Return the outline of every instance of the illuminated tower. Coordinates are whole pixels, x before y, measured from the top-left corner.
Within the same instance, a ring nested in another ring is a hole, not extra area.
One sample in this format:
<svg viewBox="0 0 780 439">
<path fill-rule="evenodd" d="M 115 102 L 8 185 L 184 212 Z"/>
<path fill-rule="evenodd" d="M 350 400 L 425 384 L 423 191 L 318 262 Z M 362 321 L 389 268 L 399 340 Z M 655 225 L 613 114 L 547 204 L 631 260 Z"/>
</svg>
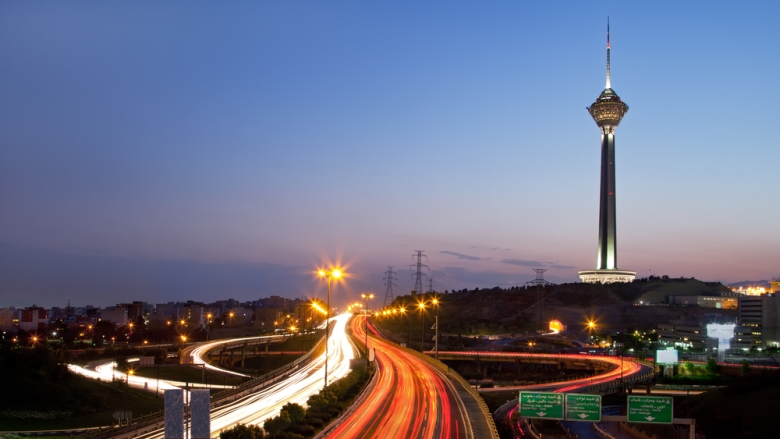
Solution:
<svg viewBox="0 0 780 439">
<path fill-rule="evenodd" d="M 610 47 L 609 26 L 608 22 L 607 40 L 606 87 L 594 103 L 587 110 L 602 131 L 599 225 L 599 233 L 597 267 L 593 270 L 579 272 L 580 279 L 584 282 L 595 283 L 630 282 L 634 280 L 636 272 L 618 270 L 617 261 L 615 172 L 615 130 L 628 110 L 628 105 L 624 103 L 611 87 L 610 66 Z"/>
</svg>

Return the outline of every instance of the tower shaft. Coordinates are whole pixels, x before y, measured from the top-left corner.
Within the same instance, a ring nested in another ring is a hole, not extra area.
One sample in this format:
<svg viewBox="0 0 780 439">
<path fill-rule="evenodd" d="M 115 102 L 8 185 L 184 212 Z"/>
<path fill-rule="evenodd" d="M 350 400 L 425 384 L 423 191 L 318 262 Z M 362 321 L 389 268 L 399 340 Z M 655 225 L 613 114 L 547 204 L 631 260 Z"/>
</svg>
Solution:
<svg viewBox="0 0 780 439">
<path fill-rule="evenodd" d="M 597 269 L 617 269 L 616 213 L 615 163 L 615 141 L 614 128 L 604 126 L 602 130 L 601 174 L 600 193 L 599 228 L 598 254 Z"/>
</svg>

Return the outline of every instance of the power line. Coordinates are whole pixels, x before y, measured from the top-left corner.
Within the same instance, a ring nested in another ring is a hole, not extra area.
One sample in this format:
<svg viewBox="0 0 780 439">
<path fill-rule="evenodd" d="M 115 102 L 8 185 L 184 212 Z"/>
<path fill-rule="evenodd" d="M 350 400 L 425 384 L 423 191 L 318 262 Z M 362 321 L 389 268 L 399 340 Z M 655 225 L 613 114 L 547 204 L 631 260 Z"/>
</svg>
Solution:
<svg viewBox="0 0 780 439">
<path fill-rule="evenodd" d="M 417 252 L 416 275 L 412 274 L 413 277 L 415 277 L 415 288 L 412 292 L 412 294 L 422 293 L 423 291 L 422 278 L 428 276 L 421 272 L 423 267 L 429 270 L 428 266 L 422 263 L 422 257 L 425 257 L 427 262 L 427 256 L 423 255 L 423 251 L 415 250 Z M 414 264 L 410 264 L 410 269 Z M 413 258 L 416 255 L 412 255 Z"/>
<path fill-rule="evenodd" d="M 385 273 L 386 277 L 384 277 L 385 284 L 387 288 L 383 306 L 383 308 L 387 308 L 394 300 L 393 293 L 392 289 L 395 281 L 398 279 L 394 277 L 395 272 L 392 270 L 393 266 L 388 266 L 388 270 Z"/>
<path fill-rule="evenodd" d="M 553 284 L 545 280 L 543 274 L 548 269 L 538 268 L 533 269 L 536 274 L 536 278 L 532 281 L 526 282 L 526 285 L 535 286 L 537 289 L 537 298 L 535 307 L 536 315 L 537 329 L 539 330 L 543 329 L 544 314 L 545 302 L 544 304 L 545 296 L 545 287 Z"/>
</svg>

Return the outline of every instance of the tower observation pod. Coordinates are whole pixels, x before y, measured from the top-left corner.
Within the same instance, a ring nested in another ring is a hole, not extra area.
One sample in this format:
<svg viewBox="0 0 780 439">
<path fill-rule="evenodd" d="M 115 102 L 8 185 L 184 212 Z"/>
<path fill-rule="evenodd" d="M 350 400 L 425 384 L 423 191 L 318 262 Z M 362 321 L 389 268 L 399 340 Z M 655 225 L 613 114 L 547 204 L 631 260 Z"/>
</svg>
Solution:
<svg viewBox="0 0 780 439">
<path fill-rule="evenodd" d="M 615 131 L 620 122 L 630 108 L 620 98 L 611 87 L 610 62 L 610 36 L 608 22 L 607 38 L 606 86 L 604 90 L 592 105 L 587 109 L 602 132 L 601 151 L 600 197 L 599 220 L 599 232 L 596 270 L 579 271 L 579 277 L 583 282 L 594 283 L 632 282 L 635 278 L 636 272 L 619 270 L 617 263 L 615 156 Z"/>
</svg>

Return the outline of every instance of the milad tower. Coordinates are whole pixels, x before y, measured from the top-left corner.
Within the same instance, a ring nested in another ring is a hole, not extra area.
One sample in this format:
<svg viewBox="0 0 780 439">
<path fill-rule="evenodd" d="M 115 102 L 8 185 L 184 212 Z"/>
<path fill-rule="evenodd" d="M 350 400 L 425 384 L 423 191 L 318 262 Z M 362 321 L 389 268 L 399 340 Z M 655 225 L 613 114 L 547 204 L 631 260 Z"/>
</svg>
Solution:
<svg viewBox="0 0 780 439">
<path fill-rule="evenodd" d="M 624 103 L 611 87 L 610 66 L 610 35 L 608 22 L 607 38 L 606 87 L 594 103 L 587 110 L 602 131 L 599 225 L 599 233 L 597 266 L 595 270 L 579 271 L 579 277 L 583 282 L 594 283 L 629 282 L 634 281 L 636 273 L 628 271 L 618 270 L 617 258 L 615 169 L 615 130 L 628 110 L 628 105 Z"/>
</svg>

